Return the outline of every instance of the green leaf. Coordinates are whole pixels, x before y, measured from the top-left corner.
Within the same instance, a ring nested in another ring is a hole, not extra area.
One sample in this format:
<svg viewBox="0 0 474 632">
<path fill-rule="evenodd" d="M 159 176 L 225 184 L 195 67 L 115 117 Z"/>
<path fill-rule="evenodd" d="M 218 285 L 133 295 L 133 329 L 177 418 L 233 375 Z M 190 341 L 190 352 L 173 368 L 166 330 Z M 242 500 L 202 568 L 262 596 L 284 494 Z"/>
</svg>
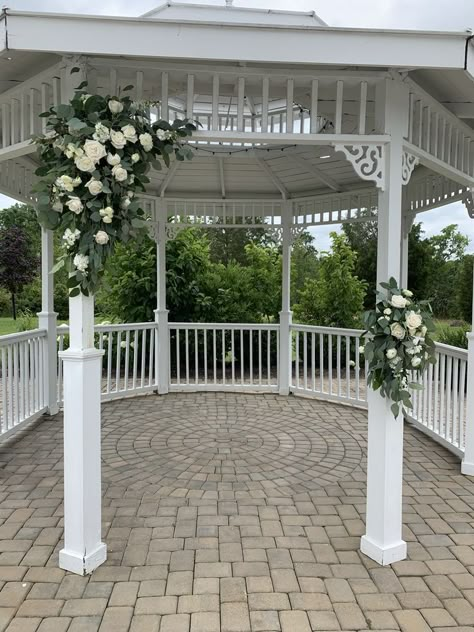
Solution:
<svg viewBox="0 0 474 632">
<path fill-rule="evenodd" d="M 69 295 L 72 298 L 80 295 L 80 291 L 79 287 L 76 286 L 75 288 L 70 290 Z"/>
<path fill-rule="evenodd" d="M 400 411 L 400 407 L 398 403 L 394 403 L 391 405 L 391 409 L 392 413 L 396 419 L 399 415 Z"/>
</svg>

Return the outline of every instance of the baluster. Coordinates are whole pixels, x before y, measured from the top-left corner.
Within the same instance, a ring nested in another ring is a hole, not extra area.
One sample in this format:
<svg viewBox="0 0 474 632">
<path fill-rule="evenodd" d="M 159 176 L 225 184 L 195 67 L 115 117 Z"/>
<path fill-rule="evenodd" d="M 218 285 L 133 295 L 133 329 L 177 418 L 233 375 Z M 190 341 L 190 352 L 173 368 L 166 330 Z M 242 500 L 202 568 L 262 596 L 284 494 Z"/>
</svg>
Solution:
<svg viewBox="0 0 474 632">
<path fill-rule="evenodd" d="M 189 331 L 187 327 L 185 330 L 185 367 L 186 381 L 186 385 L 189 385 L 190 382 L 189 379 Z"/>
<path fill-rule="evenodd" d="M 250 384 L 253 385 L 253 331 L 250 327 L 249 332 L 249 350 L 250 380 Z"/>
<path fill-rule="evenodd" d="M 125 345 L 126 343 L 125 352 L 124 375 L 124 390 L 127 391 L 128 389 L 128 381 L 129 365 L 130 343 L 130 332 L 128 329 L 126 332 Z"/>
<path fill-rule="evenodd" d="M 271 383 L 271 331 L 267 329 L 267 384 L 270 385 Z"/>
<path fill-rule="evenodd" d="M 367 98 L 367 91 L 368 85 L 366 81 L 362 81 L 360 85 L 360 93 L 359 116 L 359 134 L 364 135 L 366 132 L 366 120 Z"/>
<path fill-rule="evenodd" d="M 320 392 L 323 393 L 324 379 L 324 334 L 320 333 L 319 338 L 319 347 L 320 375 Z"/>
<path fill-rule="evenodd" d="M 43 113 L 47 111 L 48 107 L 48 84 L 42 82 L 41 87 L 41 112 Z M 46 132 L 46 126 L 47 118 L 41 118 L 41 130 L 43 134 Z"/>
<path fill-rule="evenodd" d="M 410 143 L 413 143 L 414 117 L 415 119 L 415 105 L 414 94 L 410 91 L 409 98 L 409 122 L 408 139 Z"/>
<path fill-rule="evenodd" d="M 187 87 L 186 110 L 186 118 L 191 119 L 191 121 L 193 117 L 194 95 L 194 75 L 188 73 L 187 80 Z"/>
<path fill-rule="evenodd" d="M 307 390 L 307 333 L 305 330 L 303 333 L 303 386 L 304 390 Z"/>
<path fill-rule="evenodd" d="M 341 335 L 337 333 L 336 346 L 336 363 L 337 385 L 337 394 L 340 399 L 342 393 L 341 386 L 341 362 L 342 358 L 341 357 L 342 353 L 341 344 Z"/>
<path fill-rule="evenodd" d="M 216 330 L 217 329 L 213 328 L 213 370 L 214 384 L 217 384 L 217 345 L 216 334 Z"/>
<path fill-rule="evenodd" d="M 315 365 L 315 334 L 313 331 L 311 334 L 311 370 L 312 382 L 312 386 L 311 390 L 314 392 L 316 389 Z"/>
<path fill-rule="evenodd" d="M 161 77 L 161 110 L 160 115 L 162 120 L 169 121 L 169 77 L 167 72 L 162 72 Z"/>
<path fill-rule="evenodd" d="M 112 390 L 112 386 L 111 382 L 112 378 L 112 366 L 113 344 L 113 331 L 108 329 L 107 338 L 107 369 L 106 394 L 110 394 Z"/>
<path fill-rule="evenodd" d="M 25 379 L 25 391 L 24 395 L 25 399 L 25 412 L 27 416 L 30 416 L 33 412 L 31 405 L 31 401 L 30 392 L 31 384 L 30 369 L 31 371 L 30 362 L 30 348 L 31 344 L 29 340 L 24 346 L 24 357 Z"/>
<path fill-rule="evenodd" d="M 155 346 L 155 337 L 157 334 L 157 330 L 153 327 L 150 331 L 150 339 L 149 362 L 149 373 L 148 386 L 152 386 L 154 383 L 154 366 L 155 352 L 154 353 Z"/>
<path fill-rule="evenodd" d="M 300 355 L 300 332 L 298 331 L 297 330 L 295 335 L 296 341 L 296 346 L 295 363 L 295 367 L 296 389 L 299 389 L 300 377 L 300 363 L 299 359 Z"/>
<path fill-rule="evenodd" d="M 335 124 L 335 134 L 341 134 L 342 128 L 343 99 L 343 93 L 344 83 L 342 80 L 338 80 L 336 86 L 336 101 Z"/>
<path fill-rule="evenodd" d="M 198 329 L 196 328 L 194 332 L 195 358 L 195 384 L 197 385 L 199 381 L 199 370 L 198 349 Z"/>
<path fill-rule="evenodd" d="M 350 384 L 351 380 L 350 375 L 350 350 L 351 352 L 350 343 L 350 337 L 346 335 L 345 339 L 346 343 L 346 352 L 345 356 L 346 366 L 346 396 L 349 400 L 350 396 Z"/>
<path fill-rule="evenodd" d="M 19 390 L 20 386 L 19 381 L 19 374 L 18 351 L 18 343 L 13 343 L 13 371 L 14 393 L 14 426 L 20 421 L 19 398 Z M 38 403 L 38 396 L 35 402 Z M 38 408 L 37 404 L 35 408 Z M 38 372 L 35 374 L 38 375 Z"/>
<path fill-rule="evenodd" d="M 1 372 L 2 378 L 1 382 L 2 386 L 2 404 L 1 413 L 2 411 L 1 420 L 1 433 L 5 432 L 8 428 L 8 406 L 7 383 L 7 377 L 8 373 L 7 368 L 7 350 L 5 347 L 1 347 Z"/>
<path fill-rule="evenodd" d="M 17 99 L 12 98 L 10 105 L 10 117 L 11 139 L 11 145 L 16 144 L 19 140 L 19 129 L 18 120 L 17 116 L 19 107 L 19 103 Z"/>
<path fill-rule="evenodd" d="M 234 348 L 234 344 L 235 330 L 231 328 L 230 332 L 231 338 L 231 365 L 232 383 L 233 387 L 235 384 L 235 365 Z"/>
<path fill-rule="evenodd" d="M 360 353 L 359 348 L 361 344 L 360 338 L 358 336 L 355 340 L 355 398 L 358 402 L 360 399 Z"/>
<path fill-rule="evenodd" d="M 440 394 L 439 385 L 439 355 L 440 354 L 436 353 L 436 363 L 434 366 L 434 375 L 433 382 L 434 380 L 433 388 L 434 386 L 433 395 L 433 428 L 434 432 L 440 434 L 439 413 L 439 398 Z"/>
<path fill-rule="evenodd" d="M 446 438 L 447 434 L 447 430 L 445 410 L 446 388 L 446 382 L 445 378 L 446 374 L 446 357 L 444 353 L 439 355 L 438 363 L 439 362 L 441 368 L 440 373 L 440 389 L 441 393 L 440 402 L 439 414 L 440 420 L 440 437 Z"/>
<path fill-rule="evenodd" d="M 222 347 L 222 384 L 225 385 L 226 381 L 226 373 L 225 375 L 226 369 L 226 361 L 225 363 L 226 358 L 225 345 L 226 333 L 225 329 L 222 329 L 222 335 L 221 339 Z"/>
<path fill-rule="evenodd" d="M 328 389 L 329 395 L 332 395 L 333 391 L 332 386 L 332 334 L 328 334 Z"/>
<path fill-rule="evenodd" d="M 219 131 L 219 75 L 215 74 L 213 77 L 212 98 L 212 131 Z"/>
<path fill-rule="evenodd" d="M 121 356 L 121 336 L 122 332 L 118 330 L 117 334 L 116 357 L 116 377 L 115 392 L 119 392 L 120 388 L 120 378 Z"/>
<path fill-rule="evenodd" d="M 428 427 L 434 430 L 433 423 L 432 409 L 433 397 L 433 365 L 429 364 L 427 370 L 428 392 L 427 396 L 428 400 L 427 414 L 428 418 Z"/>
<path fill-rule="evenodd" d="M 176 378 L 176 382 L 178 386 L 181 384 L 180 373 L 180 365 L 181 361 L 180 354 L 180 342 L 179 338 L 180 336 L 180 332 L 179 328 L 176 328 Z"/>
<path fill-rule="evenodd" d="M 426 113 L 426 134 L 425 132 L 426 140 L 426 146 L 425 148 L 428 153 L 432 152 L 431 151 L 431 144 L 432 146 L 431 137 L 431 110 L 430 106 L 425 107 Z"/>
<path fill-rule="evenodd" d="M 244 332 L 242 328 L 240 331 L 240 354 L 241 376 L 241 382 L 242 386 L 243 386 L 245 382 L 244 375 Z"/>
<path fill-rule="evenodd" d="M 237 96 L 237 131 L 241 132 L 244 131 L 244 111 L 245 89 L 245 77 L 238 77 Z"/>
<path fill-rule="evenodd" d="M 448 355 L 447 360 L 447 370 L 446 385 L 447 389 L 446 404 L 446 424 L 447 430 L 446 437 L 451 443 L 452 439 L 452 412 L 451 408 L 452 396 L 452 357 Z"/>
<path fill-rule="evenodd" d="M 421 100 L 417 100 L 417 120 L 418 124 L 417 135 L 417 143 L 418 147 L 422 148 L 422 143 L 423 121 L 423 105 Z"/>
<path fill-rule="evenodd" d="M 459 440 L 459 447 L 464 450 L 465 444 L 465 398 L 466 376 L 466 361 L 461 359 L 461 366 L 459 386 L 459 427 L 458 425 L 459 433 L 458 432 Z"/>
<path fill-rule="evenodd" d="M 208 382 L 208 368 L 207 347 L 207 329 L 204 329 L 204 343 L 203 341 L 204 347 L 203 353 L 204 355 L 204 382 L 206 386 Z"/>
<path fill-rule="evenodd" d="M 139 338 L 139 330 L 135 329 L 134 331 L 133 352 L 133 366 L 132 385 L 132 389 L 136 391 L 137 373 L 138 358 Z"/>
<path fill-rule="evenodd" d="M 452 390 L 453 394 L 452 411 L 452 445 L 459 445 L 459 436 L 460 436 L 458 431 L 459 417 L 458 413 L 459 411 L 458 407 L 459 403 L 458 393 L 459 381 L 459 358 L 453 358 L 453 385 Z"/>
<path fill-rule="evenodd" d="M 262 109 L 261 128 L 261 132 L 264 133 L 268 132 L 268 120 L 269 98 L 269 85 L 270 87 L 269 77 L 264 77 L 262 81 Z"/>
<path fill-rule="evenodd" d="M 293 110 L 294 102 L 294 79 L 290 78 L 287 81 L 287 96 L 286 119 L 286 133 L 293 133 L 294 119 L 294 114 Z M 279 130 L 282 131 L 282 129 Z"/>
</svg>

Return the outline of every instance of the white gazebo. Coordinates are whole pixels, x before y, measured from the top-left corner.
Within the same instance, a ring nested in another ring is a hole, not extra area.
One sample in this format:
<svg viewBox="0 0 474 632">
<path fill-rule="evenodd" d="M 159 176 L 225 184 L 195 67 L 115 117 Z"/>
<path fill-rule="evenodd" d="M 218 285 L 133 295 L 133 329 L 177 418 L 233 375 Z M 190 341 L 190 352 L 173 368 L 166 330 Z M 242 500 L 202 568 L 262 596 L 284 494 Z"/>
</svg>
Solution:
<svg viewBox="0 0 474 632">
<path fill-rule="evenodd" d="M 267 387 L 282 394 L 315 391 L 315 336 L 334 335 L 340 341 L 357 340 L 361 333 L 348 330 L 330 332 L 293 325 L 289 299 L 291 243 L 305 227 L 378 219 L 378 279 L 380 283 L 393 276 L 403 285 L 407 284 L 408 236 L 415 215 L 461 199 L 474 217 L 474 41 L 469 33 L 372 30 L 328 27 L 316 14 L 240 8 L 182 4 L 170 1 L 139 18 L 21 12 L 4 9 L 1 17 L 0 82 L 0 192 L 22 202 L 32 202 L 31 187 L 38 158 L 29 137 L 44 130 L 39 114 L 55 103 L 69 100 L 76 85 L 85 78 L 90 93 L 116 94 L 122 85 L 134 84 L 135 98 L 154 102 L 152 113 L 165 120 L 188 117 L 200 123 L 190 142 L 196 157 L 154 174 L 143 201 L 158 250 L 158 299 L 155 324 L 149 324 L 152 366 L 148 385 L 135 379 L 137 367 L 133 366 L 133 386 L 125 387 L 126 394 L 153 389 L 162 394 L 180 387 L 237 390 L 246 387 L 236 379 L 233 359 L 231 380 L 216 380 L 216 350 L 214 345 L 214 380 L 209 380 L 207 360 L 202 381 L 196 364 L 194 383 L 189 377 L 189 349 L 186 353 L 185 380 L 171 378 L 170 332 L 178 345 L 180 331 L 185 333 L 186 346 L 199 327 L 167 322 L 165 241 L 192 223 L 214 230 L 249 227 L 279 232 L 283 246 L 283 296 L 279 324 L 265 330 L 278 338 L 278 372 L 276 384 L 268 377 Z M 62 354 L 64 384 L 65 545 L 60 555 L 60 567 L 81 574 L 89 573 L 106 560 L 106 546 L 101 540 L 100 414 L 104 336 L 100 333 L 100 349 L 94 347 L 94 297 L 70 298 L 70 345 Z M 378 393 L 367 392 L 369 428 L 366 532 L 361 541 L 361 551 L 383 565 L 406 558 L 406 544 L 402 538 L 402 490 L 403 422 L 394 419 L 388 404 Z M 474 474 L 474 336 L 470 337 L 467 414 L 457 399 L 456 432 L 443 433 L 431 404 L 434 388 L 443 380 L 451 385 L 454 362 L 459 362 L 456 384 L 458 397 L 465 395 L 467 356 L 439 349 L 451 359 L 449 374 L 430 368 L 428 403 L 420 396 L 415 422 L 464 457 L 463 473 Z M 53 303 L 52 234 L 43 230 L 42 307 L 39 319 L 37 379 L 42 383 L 33 413 L 58 411 L 56 320 Z M 347 386 L 346 401 L 363 404 L 357 371 L 355 396 Z M 342 402 L 342 389 L 324 391 L 322 376 L 319 395 Z M 147 327 L 130 325 L 124 337 L 146 335 Z M 234 346 L 236 325 L 220 325 L 220 332 L 230 331 Z M 5 354 L 2 374 L 15 371 Z M 304 335 L 304 357 L 293 361 Z M 246 325 L 257 333 L 261 357 L 262 329 Z M 346 358 L 359 349 L 345 342 Z M 211 338 L 218 328 L 200 327 Z M 125 381 L 132 369 L 127 351 Z M 71 67 L 79 67 L 81 72 L 71 75 Z M 261 366 L 258 385 L 263 391 Z M 335 376 L 341 381 L 339 361 Z"/>
</svg>

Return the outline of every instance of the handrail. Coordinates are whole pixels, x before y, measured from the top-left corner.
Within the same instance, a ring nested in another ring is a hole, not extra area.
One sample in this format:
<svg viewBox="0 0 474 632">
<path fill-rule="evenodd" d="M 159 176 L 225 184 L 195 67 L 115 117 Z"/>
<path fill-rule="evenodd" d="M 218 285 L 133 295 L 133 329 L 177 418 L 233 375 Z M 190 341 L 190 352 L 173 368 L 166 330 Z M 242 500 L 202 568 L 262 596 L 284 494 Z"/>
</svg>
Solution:
<svg viewBox="0 0 474 632">
<path fill-rule="evenodd" d="M 35 338 L 47 337 L 47 331 L 43 329 L 35 329 L 22 332 L 14 333 L 0 336 L 0 346 L 4 346 L 12 344 L 18 342 Z"/>
<path fill-rule="evenodd" d="M 362 336 L 365 332 L 365 330 L 359 329 L 341 328 L 337 328 L 321 326 L 317 326 L 298 324 L 292 324 L 291 327 L 292 330 L 296 331 L 332 334 L 348 335 L 357 336 Z"/>
<path fill-rule="evenodd" d="M 273 323 L 272 324 L 258 323 L 200 323 L 178 322 L 169 322 L 169 329 L 204 329 L 208 330 L 213 329 L 238 330 L 242 329 L 249 330 L 265 330 L 278 331 L 281 325 Z"/>
</svg>

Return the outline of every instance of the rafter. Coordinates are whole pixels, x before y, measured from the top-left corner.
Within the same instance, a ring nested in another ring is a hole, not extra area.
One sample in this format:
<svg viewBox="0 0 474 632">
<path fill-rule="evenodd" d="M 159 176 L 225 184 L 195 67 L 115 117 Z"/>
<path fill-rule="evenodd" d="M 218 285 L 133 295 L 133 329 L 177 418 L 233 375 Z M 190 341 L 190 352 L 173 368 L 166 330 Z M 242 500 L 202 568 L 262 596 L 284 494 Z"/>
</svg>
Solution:
<svg viewBox="0 0 474 632">
<path fill-rule="evenodd" d="M 283 199 L 287 199 L 291 196 L 285 186 L 277 176 L 272 170 L 266 161 L 261 157 L 254 151 L 252 154 L 254 158 L 259 165 L 270 179 L 281 194 Z"/>
<path fill-rule="evenodd" d="M 170 183 L 177 171 L 179 163 L 176 159 L 175 162 L 170 166 L 166 175 L 160 187 L 159 192 L 160 197 L 164 197 L 165 192 Z"/>
<path fill-rule="evenodd" d="M 218 169 L 220 184 L 222 198 L 225 199 L 226 197 L 225 179 L 224 168 L 224 161 L 223 157 L 219 156 L 216 156 L 217 166 L 218 164 Z"/>
<path fill-rule="evenodd" d="M 308 161 L 302 157 L 297 155 L 291 151 L 286 153 L 290 159 L 304 171 L 308 172 L 320 181 L 336 192 L 340 192 L 345 189 L 340 185 L 330 176 Z"/>
</svg>

